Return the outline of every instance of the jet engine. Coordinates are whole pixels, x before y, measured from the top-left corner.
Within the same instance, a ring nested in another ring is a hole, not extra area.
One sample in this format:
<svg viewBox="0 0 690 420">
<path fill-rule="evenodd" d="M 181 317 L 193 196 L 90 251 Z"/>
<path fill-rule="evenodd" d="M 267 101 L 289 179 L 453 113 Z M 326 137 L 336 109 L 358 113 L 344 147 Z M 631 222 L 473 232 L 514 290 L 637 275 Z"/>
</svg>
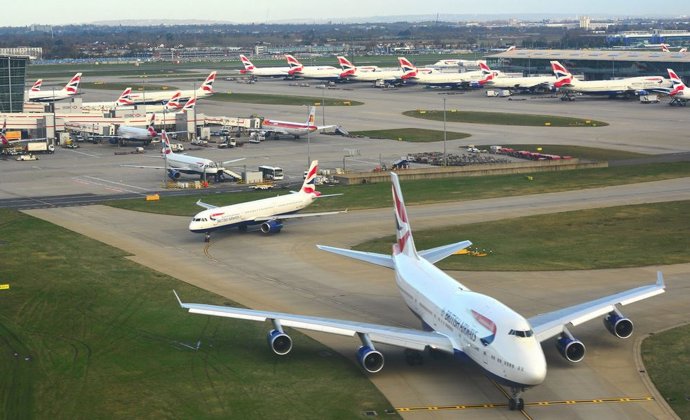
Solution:
<svg viewBox="0 0 690 420">
<path fill-rule="evenodd" d="M 291 351 L 292 347 L 292 339 L 285 333 L 279 330 L 273 329 L 268 333 L 267 338 L 268 343 L 274 353 L 281 356 L 287 354 Z"/>
<path fill-rule="evenodd" d="M 173 180 L 177 180 L 180 178 L 181 174 L 179 171 L 173 169 L 169 169 L 168 172 L 168 177 L 172 179 Z"/>
<path fill-rule="evenodd" d="M 616 337 L 624 339 L 630 337 L 632 334 L 634 329 L 632 321 L 625 317 L 621 314 L 616 311 L 611 311 L 603 321 L 605 326 L 610 333 Z"/>
<path fill-rule="evenodd" d="M 380 371 L 383 367 L 384 363 L 384 358 L 382 354 L 378 351 L 368 346 L 361 346 L 357 352 L 357 359 L 360 364 L 367 372 L 372 373 L 376 373 Z"/>
<path fill-rule="evenodd" d="M 284 225 L 279 221 L 277 220 L 270 220 L 261 224 L 260 228 L 262 233 L 267 234 L 275 233 L 279 233 Z"/>
<path fill-rule="evenodd" d="M 568 333 L 565 333 L 559 337 L 556 343 L 557 348 L 561 355 L 566 359 L 571 362 L 575 363 L 580 362 L 584 358 L 586 351 L 584 344 L 580 341 L 576 339 Z"/>
</svg>

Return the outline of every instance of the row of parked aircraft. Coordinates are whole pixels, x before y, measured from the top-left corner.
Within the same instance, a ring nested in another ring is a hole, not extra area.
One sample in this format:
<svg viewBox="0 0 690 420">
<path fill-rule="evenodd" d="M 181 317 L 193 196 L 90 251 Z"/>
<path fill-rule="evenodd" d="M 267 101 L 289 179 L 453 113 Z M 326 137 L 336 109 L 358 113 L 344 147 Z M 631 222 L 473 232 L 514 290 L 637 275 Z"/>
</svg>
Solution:
<svg viewBox="0 0 690 420">
<path fill-rule="evenodd" d="M 75 97 L 78 93 L 78 88 L 82 77 L 82 73 L 77 73 L 70 80 L 61 90 L 41 91 L 43 80 L 39 79 L 34 83 L 29 91 L 25 92 L 25 98 L 30 102 L 53 102 Z M 134 92 L 129 87 L 115 102 L 115 106 L 126 106 L 140 104 L 165 104 L 171 100 L 171 94 L 167 91 L 152 91 Z M 178 102 L 185 102 L 193 98 L 199 99 L 210 96 L 214 93 L 212 87 L 215 80 L 217 72 L 213 70 L 198 89 L 190 90 L 180 90 L 175 93 Z M 83 107 L 93 107 L 113 105 L 111 102 L 95 102 L 91 103 L 84 103 Z"/>
<path fill-rule="evenodd" d="M 475 62 L 480 70 L 461 72 L 440 72 L 432 68 L 418 68 L 403 56 L 398 58 L 400 69 L 384 70 L 374 66 L 355 66 L 346 57 L 338 56 L 340 69 L 330 66 L 305 66 L 291 55 L 286 55 L 288 67 L 279 67 L 257 68 L 246 56 L 240 55 L 244 68 L 241 73 L 259 77 L 299 77 L 339 81 L 382 82 L 393 84 L 409 82 L 423 85 L 456 88 L 489 87 L 527 91 L 552 91 L 557 90 L 564 93 L 570 100 L 573 93 L 614 96 L 625 95 L 636 95 L 644 92 L 671 93 L 677 84 L 671 79 L 679 77 L 669 68 L 669 79 L 659 76 L 647 76 L 595 81 L 583 81 L 576 78 L 558 61 L 550 61 L 554 76 L 510 77 L 499 71 L 493 70 L 482 60 Z"/>
<path fill-rule="evenodd" d="M 293 343 L 284 326 L 359 338 L 361 345 L 356 352 L 357 360 L 364 370 L 370 373 L 380 372 L 384 365 L 384 357 L 374 343 L 396 346 L 415 351 L 433 350 L 449 354 L 459 359 L 472 360 L 488 377 L 511 389 L 510 410 L 524 409 L 523 391 L 545 382 L 547 366 L 542 343 L 556 337 L 555 345 L 562 356 L 573 364 L 582 361 L 586 352 L 585 345 L 571 333 L 573 327 L 602 316 L 606 329 L 616 338 L 627 339 L 633 334 L 633 322 L 623 315 L 619 307 L 658 295 L 666 290 L 660 271 L 655 284 L 635 288 L 558 310 L 526 318 L 494 298 L 471 290 L 436 267 L 435 263 L 471 245 L 467 240 L 422 251 L 416 249 L 398 177 L 391 172 L 394 217 L 397 236 L 390 255 L 379 254 L 317 245 L 319 249 L 394 270 L 397 286 L 407 306 L 421 321 L 422 329 L 407 328 L 345 320 L 234 307 L 183 302 L 175 292 L 179 305 L 191 313 L 272 323 L 267 337 L 269 346 L 275 354 L 282 356 L 292 351 Z M 206 209 L 195 215 L 189 225 L 190 231 L 204 233 L 234 227 L 245 231 L 249 225 L 260 224 L 264 234 L 281 231 L 283 219 L 332 214 L 339 212 L 296 214 L 319 197 L 314 184 L 317 167 L 316 161 L 311 164 L 300 191 L 291 194 L 222 207 L 196 202 Z"/>
</svg>

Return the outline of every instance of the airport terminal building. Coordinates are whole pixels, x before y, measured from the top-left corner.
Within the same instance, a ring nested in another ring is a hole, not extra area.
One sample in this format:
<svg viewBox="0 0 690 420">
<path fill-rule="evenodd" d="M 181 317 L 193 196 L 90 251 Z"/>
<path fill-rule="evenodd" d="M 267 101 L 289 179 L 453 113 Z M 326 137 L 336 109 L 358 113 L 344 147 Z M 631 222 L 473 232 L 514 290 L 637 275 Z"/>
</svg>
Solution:
<svg viewBox="0 0 690 420">
<path fill-rule="evenodd" d="M 584 75 L 585 80 L 596 80 L 653 75 L 668 77 L 667 68 L 671 68 L 687 83 L 690 79 L 690 53 L 651 51 L 591 50 L 549 50 L 515 49 L 515 50 L 498 53 L 486 57 L 487 63 L 492 69 L 513 73 L 521 73 L 525 75 L 544 74 L 552 74 L 550 60 L 558 60 L 574 75 Z"/>
<path fill-rule="evenodd" d="M 9 112 L 22 112 L 23 108 L 25 84 L 26 68 L 29 58 L 28 56 L 17 56 L 5 55 L 0 57 L 0 112 L 4 113 Z"/>
</svg>

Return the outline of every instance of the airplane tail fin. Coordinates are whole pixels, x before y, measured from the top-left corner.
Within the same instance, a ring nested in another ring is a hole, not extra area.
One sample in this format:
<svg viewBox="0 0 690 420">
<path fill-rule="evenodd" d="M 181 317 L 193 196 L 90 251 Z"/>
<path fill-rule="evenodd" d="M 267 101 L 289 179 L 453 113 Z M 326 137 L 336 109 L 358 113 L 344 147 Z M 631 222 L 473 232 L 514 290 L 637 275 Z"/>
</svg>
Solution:
<svg viewBox="0 0 690 420">
<path fill-rule="evenodd" d="M 509 47 L 503 52 L 508 52 L 516 50 L 516 46 L 514 45 Z"/>
<path fill-rule="evenodd" d="M 161 134 L 162 152 L 165 158 L 167 159 L 167 156 L 170 155 L 174 154 L 171 147 L 170 141 L 167 134 L 165 130 L 162 130 Z"/>
<path fill-rule="evenodd" d="M 67 92 L 67 94 L 71 96 L 77 94 L 79 84 L 81 80 L 82 73 L 76 73 L 65 86 L 63 90 Z"/>
<path fill-rule="evenodd" d="M 293 56 L 289 54 L 285 55 L 290 70 L 288 72 L 289 75 L 293 75 L 298 72 L 302 70 L 304 66 Z"/>
<path fill-rule="evenodd" d="M 181 96 L 181 91 L 177 91 L 165 105 L 165 109 L 168 111 L 172 111 L 177 110 L 181 108 L 180 100 Z"/>
<path fill-rule="evenodd" d="M 9 143 L 6 137 L 6 119 L 5 119 L 3 124 L 2 129 L 0 132 L 0 143 L 3 145 L 8 145 Z"/>
<path fill-rule="evenodd" d="M 554 87 L 560 87 L 564 85 L 571 84 L 573 79 L 571 73 L 561 64 L 557 61 L 550 61 L 552 69 L 556 77 L 556 82 L 554 82 Z"/>
<path fill-rule="evenodd" d="M 313 160 L 308 170 L 302 186 L 299 193 L 313 194 L 317 196 L 320 194 L 316 190 L 316 177 L 318 169 L 318 160 Z"/>
<path fill-rule="evenodd" d="M 407 79 L 417 76 L 418 70 L 409 60 L 404 57 L 398 57 L 398 61 L 403 72 L 402 80 Z"/>
<path fill-rule="evenodd" d="M 196 98 L 190 98 L 182 108 L 182 111 L 185 111 L 194 109 L 196 102 Z"/>
<path fill-rule="evenodd" d="M 152 139 L 159 135 L 158 134 L 155 129 L 154 127 L 155 123 L 155 113 L 152 113 L 150 122 L 147 128 L 148 131 Z"/>
<path fill-rule="evenodd" d="M 126 106 L 133 105 L 134 103 L 131 99 L 131 94 L 132 90 L 131 87 L 127 87 L 122 93 L 117 100 L 116 103 L 117 106 Z"/>
<path fill-rule="evenodd" d="M 343 71 L 340 75 L 341 78 L 347 78 L 347 77 L 352 75 L 356 72 L 356 68 L 346 57 L 342 56 L 337 56 L 341 68 Z"/>
<path fill-rule="evenodd" d="M 240 73 L 245 74 L 249 73 L 250 75 L 256 68 L 248 58 L 244 55 L 240 55 L 240 58 L 242 63 L 244 67 L 244 70 L 240 70 Z"/>
<path fill-rule="evenodd" d="M 687 53 L 688 49 L 687 47 L 684 47 L 680 49 L 679 52 L 680 53 Z"/>
<path fill-rule="evenodd" d="M 204 82 L 199 89 L 201 93 L 201 95 L 210 95 L 214 93 L 213 91 L 213 87 L 212 87 L 215 80 L 216 79 L 217 71 L 212 71 L 207 77 Z"/>
<path fill-rule="evenodd" d="M 683 82 L 681 78 L 676 74 L 674 70 L 668 68 L 667 71 L 672 84 L 672 89 L 669 95 L 674 96 L 680 92 L 685 90 L 686 86 Z"/>
<path fill-rule="evenodd" d="M 306 124 L 308 128 L 314 127 L 315 123 L 316 106 L 310 106 L 309 110 L 309 114 L 307 119 Z"/>
<path fill-rule="evenodd" d="M 33 85 L 31 89 L 29 90 L 32 92 L 36 92 L 40 91 L 42 84 L 43 79 L 38 79 Z"/>
<path fill-rule="evenodd" d="M 392 190 L 396 227 L 396 234 L 397 242 L 393 246 L 393 254 L 404 254 L 411 257 L 417 257 L 418 255 L 415 246 L 405 206 L 404 201 L 399 182 L 398 174 L 391 172 Z"/>
<path fill-rule="evenodd" d="M 670 52 L 669 48 L 667 47 L 670 45 L 666 44 L 662 44 L 660 45 L 662 52 Z"/>
</svg>

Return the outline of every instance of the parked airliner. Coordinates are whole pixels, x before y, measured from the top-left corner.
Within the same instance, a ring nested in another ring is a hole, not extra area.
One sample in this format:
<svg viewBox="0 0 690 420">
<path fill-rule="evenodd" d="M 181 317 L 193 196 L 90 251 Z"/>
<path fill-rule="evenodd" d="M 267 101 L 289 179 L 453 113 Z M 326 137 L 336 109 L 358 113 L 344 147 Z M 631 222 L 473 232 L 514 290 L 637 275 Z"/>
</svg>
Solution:
<svg viewBox="0 0 690 420">
<path fill-rule="evenodd" d="M 487 77 L 491 74 L 483 70 L 463 72 L 455 72 L 445 73 L 439 72 L 425 73 L 423 69 L 419 69 L 404 57 L 399 57 L 398 59 L 404 74 L 403 79 L 416 83 L 425 85 L 434 86 L 456 88 L 482 87 L 487 80 Z"/>
<path fill-rule="evenodd" d="M 25 95 L 28 101 L 33 102 L 50 102 L 67 99 L 76 95 L 78 91 L 78 87 L 81 80 L 82 73 L 76 73 L 70 80 L 61 90 L 41 91 L 42 79 L 37 80 L 29 91 Z"/>
<path fill-rule="evenodd" d="M 565 93 L 564 99 L 572 100 L 571 93 L 579 93 L 593 95 L 604 95 L 612 97 L 619 96 L 630 96 L 637 95 L 642 91 L 652 91 L 667 92 L 671 85 L 670 81 L 661 76 L 646 76 L 607 80 L 602 80 L 584 81 L 576 79 L 562 64 L 557 61 L 550 61 L 555 77 L 554 86 Z"/>
<path fill-rule="evenodd" d="M 490 88 L 511 89 L 521 91 L 542 91 L 551 90 L 556 79 L 554 75 L 548 76 L 516 77 L 496 76 L 494 72 L 486 63 L 482 63 L 480 67 L 493 75 L 485 81 L 485 87 Z"/>
<path fill-rule="evenodd" d="M 261 68 L 257 67 L 244 55 L 240 55 L 240 59 L 245 69 L 239 71 L 242 74 L 248 74 L 255 77 L 282 77 L 284 78 L 289 76 L 290 67 L 269 67 Z"/>
<path fill-rule="evenodd" d="M 166 166 L 132 165 L 121 165 L 125 167 L 132 167 L 150 169 L 157 169 L 166 170 L 169 178 L 174 180 L 178 180 L 182 174 L 197 175 L 203 180 L 207 180 L 211 176 L 217 181 L 221 181 L 225 174 L 239 179 L 241 176 L 223 167 L 223 165 L 243 160 L 244 158 L 235 159 L 221 162 L 215 162 L 209 159 L 189 155 L 180 153 L 173 153 L 169 138 L 165 130 L 162 130 L 160 135 L 162 144 L 162 156 L 165 160 Z"/>
<path fill-rule="evenodd" d="M 296 76 L 305 78 L 338 81 L 343 80 L 342 71 L 336 67 L 330 66 L 305 66 L 294 57 L 292 55 L 286 54 L 285 56 L 290 68 L 289 73 L 292 76 Z"/>
<path fill-rule="evenodd" d="M 361 82 L 373 82 L 382 81 L 391 84 L 402 81 L 405 74 L 402 69 L 397 69 L 385 70 L 381 69 L 376 66 L 354 66 L 346 57 L 338 56 L 338 60 L 342 70 L 341 77 L 346 78 L 349 80 Z"/>
<path fill-rule="evenodd" d="M 108 110 L 118 108 L 134 106 L 134 102 L 130 98 L 132 90 L 131 87 L 127 87 L 115 101 L 97 102 L 82 102 L 81 107 L 83 109 L 90 110 L 88 109 L 97 110 Z"/>
<path fill-rule="evenodd" d="M 261 199 L 222 207 L 218 207 L 198 201 L 196 204 L 207 209 L 195 215 L 190 223 L 189 228 L 191 232 L 208 234 L 213 231 L 236 227 L 242 231 L 253 225 L 260 225 L 261 232 L 267 234 L 280 232 L 283 226 L 283 220 L 337 214 L 342 212 L 300 213 L 296 213 L 311 204 L 318 198 L 328 197 L 331 195 L 321 195 L 316 189 L 315 184 L 318 167 L 318 161 L 314 160 L 311 164 L 300 190 L 291 194 Z"/>
<path fill-rule="evenodd" d="M 180 101 L 185 101 L 194 98 L 201 99 L 213 95 L 214 92 L 212 86 L 216 77 L 216 71 L 212 71 L 200 87 L 194 90 L 193 89 L 180 91 Z M 156 91 L 134 92 L 131 95 L 131 100 L 137 104 L 165 104 L 170 98 L 170 92 L 160 90 L 162 91 Z"/>
<path fill-rule="evenodd" d="M 316 111 L 314 106 L 309 107 L 309 113 L 306 123 L 301 123 L 284 121 L 265 119 L 263 121 L 261 131 L 269 135 L 276 137 L 280 135 L 288 135 L 292 136 L 296 139 L 309 133 L 315 133 L 336 128 L 336 125 L 319 126 L 315 125 L 315 115 Z"/>
<path fill-rule="evenodd" d="M 523 391 L 540 384 L 546 379 L 547 366 L 541 342 L 558 335 L 557 347 L 562 356 L 571 362 L 580 362 L 585 356 L 585 345 L 571 335 L 570 328 L 605 314 L 604 323 L 609 332 L 619 338 L 629 338 L 633 331 L 633 323 L 621 313 L 618 307 L 663 293 L 665 289 L 662 274 L 658 272 L 656 284 L 639 287 L 566 308 L 528 318 L 524 317 L 492 297 L 471 290 L 434 266 L 435 263 L 472 244 L 469 240 L 417 252 L 397 175 L 392 173 L 393 206 L 397 241 L 392 246 L 392 256 L 319 245 L 320 249 L 395 270 L 396 283 L 407 306 L 422 322 L 422 330 L 311 316 L 306 316 L 234 307 L 184 303 L 177 297 L 180 306 L 194 313 L 256 321 L 270 320 L 273 327 L 268 334 L 268 344 L 277 355 L 286 355 L 292 348 L 292 341 L 282 328 L 292 327 L 348 336 L 357 336 L 362 344 L 357 351 L 357 358 L 362 368 L 371 373 L 379 372 L 384 366 L 384 355 L 374 347 L 374 342 L 421 351 L 429 348 L 474 361 L 490 377 L 511 389 L 512 393 L 509 403 L 510 410 L 524 409 Z"/>
</svg>

